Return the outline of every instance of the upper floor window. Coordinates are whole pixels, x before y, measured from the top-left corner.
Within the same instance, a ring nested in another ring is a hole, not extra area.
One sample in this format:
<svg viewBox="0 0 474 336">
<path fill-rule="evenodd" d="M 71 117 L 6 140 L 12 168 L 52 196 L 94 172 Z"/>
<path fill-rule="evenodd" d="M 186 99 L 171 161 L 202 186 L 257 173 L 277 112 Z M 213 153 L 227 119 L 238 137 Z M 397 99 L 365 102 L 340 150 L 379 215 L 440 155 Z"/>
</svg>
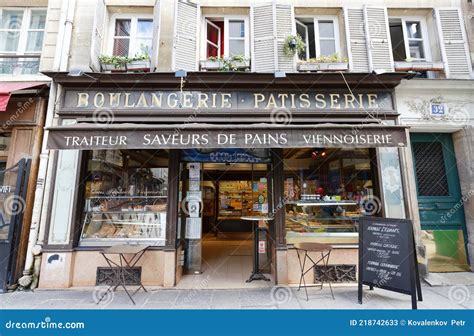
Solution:
<svg viewBox="0 0 474 336">
<path fill-rule="evenodd" d="M 428 45 L 426 27 L 424 23 L 421 19 L 399 18 L 390 18 L 389 21 L 392 49 L 394 61 L 407 61 L 411 60 L 416 61 L 429 61 L 430 59 L 429 51 L 427 49 Z"/>
<path fill-rule="evenodd" d="M 3 54 L 0 59 L 0 74 L 32 74 L 38 72 L 39 60 L 40 54 L 42 50 L 46 20 L 46 10 L 41 8 L 0 8 L 0 54 Z"/>
<path fill-rule="evenodd" d="M 299 58 L 303 60 L 325 56 L 329 56 L 338 55 L 340 51 L 340 44 L 337 17 L 329 16 L 324 16 L 320 17 L 302 17 L 296 18 L 296 30 L 305 42 L 305 50 L 298 55 Z"/>
<path fill-rule="evenodd" d="M 132 57 L 138 55 L 151 55 L 153 35 L 153 21 L 152 17 L 140 16 L 114 16 L 111 21 L 112 23 L 111 28 L 112 32 L 110 35 L 112 36 L 110 48 L 111 54 L 117 56 L 127 56 Z"/>
<path fill-rule="evenodd" d="M 204 41 L 202 53 L 206 58 L 213 57 L 221 57 L 240 56 L 249 57 L 249 37 L 248 20 L 246 17 L 234 16 L 232 17 L 220 17 L 222 18 L 206 17 L 204 20 L 204 34 L 203 39 Z"/>
</svg>

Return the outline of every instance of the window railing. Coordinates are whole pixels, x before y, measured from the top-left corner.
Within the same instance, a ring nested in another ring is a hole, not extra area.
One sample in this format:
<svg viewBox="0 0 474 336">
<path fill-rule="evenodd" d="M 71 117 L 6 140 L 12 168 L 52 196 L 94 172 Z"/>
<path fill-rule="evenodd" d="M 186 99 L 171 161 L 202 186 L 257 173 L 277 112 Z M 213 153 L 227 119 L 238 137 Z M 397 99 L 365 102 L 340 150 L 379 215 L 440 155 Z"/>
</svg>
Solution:
<svg viewBox="0 0 474 336">
<path fill-rule="evenodd" d="M 39 74 L 39 67 L 40 59 L 41 55 L 0 55 L 0 75 L 14 75 L 35 74 Z"/>
</svg>

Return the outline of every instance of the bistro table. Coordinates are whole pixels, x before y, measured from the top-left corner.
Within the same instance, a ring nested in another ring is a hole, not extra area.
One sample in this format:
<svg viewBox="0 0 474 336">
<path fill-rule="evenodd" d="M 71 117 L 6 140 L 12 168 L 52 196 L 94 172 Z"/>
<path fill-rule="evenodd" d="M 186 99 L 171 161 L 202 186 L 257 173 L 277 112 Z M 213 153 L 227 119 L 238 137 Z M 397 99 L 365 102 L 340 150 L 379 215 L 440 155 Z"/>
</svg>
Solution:
<svg viewBox="0 0 474 336">
<path fill-rule="evenodd" d="M 253 226 L 254 240 L 254 251 L 253 266 L 253 270 L 250 276 L 246 281 L 247 283 L 251 282 L 255 280 L 258 280 L 271 281 L 261 273 L 259 269 L 259 253 L 258 251 L 259 235 L 258 231 L 259 227 L 259 222 L 274 220 L 270 217 L 260 216 L 242 216 L 241 219 L 243 220 L 252 221 Z"/>
<path fill-rule="evenodd" d="M 109 287 L 102 297 L 98 300 L 97 304 L 99 304 L 102 300 L 111 290 L 115 291 L 120 286 L 123 288 L 134 305 L 135 303 L 132 297 L 135 294 L 141 289 L 147 292 L 140 279 L 133 274 L 132 269 L 139 261 L 149 247 L 149 245 L 137 244 L 122 244 L 109 247 L 100 252 L 106 261 L 110 268 L 114 270 L 114 276 Z M 137 283 L 139 287 L 131 294 L 127 291 L 126 277 L 129 277 Z M 119 261 L 115 261 L 110 257 L 114 255 L 119 257 Z M 127 259 L 125 255 L 132 255 L 131 259 Z"/>
<path fill-rule="evenodd" d="M 331 284 L 331 280 L 329 272 L 329 258 L 332 250 L 332 246 L 330 245 L 312 242 L 303 242 L 294 244 L 297 254 L 300 266 L 301 272 L 300 280 L 299 282 L 298 291 L 300 290 L 302 282 L 303 282 L 305 290 L 307 301 L 309 300 L 305 278 L 304 278 L 307 273 L 314 269 L 318 266 L 322 266 L 322 272 L 320 282 L 321 280 L 320 286 L 322 290 L 324 282 L 328 282 L 332 297 L 334 300 L 334 296 Z M 308 252 L 312 252 L 316 254 L 320 253 L 320 256 L 318 260 L 313 259 Z M 310 267 L 306 271 L 305 268 L 307 263 L 311 263 Z M 301 261 L 300 253 L 304 254 L 303 261 Z"/>
</svg>

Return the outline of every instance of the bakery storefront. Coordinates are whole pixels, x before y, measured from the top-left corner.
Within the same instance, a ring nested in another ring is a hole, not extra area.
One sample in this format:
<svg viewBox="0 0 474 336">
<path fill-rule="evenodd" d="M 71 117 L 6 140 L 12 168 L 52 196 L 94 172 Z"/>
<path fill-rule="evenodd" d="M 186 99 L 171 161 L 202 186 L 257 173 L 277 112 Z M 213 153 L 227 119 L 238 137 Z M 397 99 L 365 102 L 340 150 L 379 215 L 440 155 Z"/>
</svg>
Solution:
<svg viewBox="0 0 474 336">
<path fill-rule="evenodd" d="M 47 227 L 48 244 L 44 246 L 40 276 L 40 287 L 94 286 L 107 276 L 106 266 L 99 252 L 106 246 L 124 243 L 139 243 L 151 246 L 137 266 L 144 285 L 183 286 L 200 281 L 202 287 L 244 286 L 252 267 L 252 224 L 244 218 L 251 216 L 271 217 L 259 230 L 260 267 L 276 284 L 298 283 L 299 270 L 293 244 L 299 242 L 325 242 L 334 247 L 330 262 L 334 267 L 334 277 L 341 281 L 355 280 L 357 260 L 358 220 L 362 215 L 406 218 L 403 182 L 399 151 L 406 147 L 406 128 L 398 125 L 393 90 L 404 74 L 368 74 L 288 74 L 286 78 L 274 78 L 273 74 L 190 73 L 184 78 L 175 77 L 173 73 L 91 75 L 79 77 L 69 77 L 63 73 L 50 74 L 62 87 L 62 97 L 56 113 L 58 124 L 48 129 L 48 147 L 55 156 L 54 183 L 50 201 L 51 209 Z M 314 281 L 318 274 L 309 274 L 308 281 Z"/>
</svg>

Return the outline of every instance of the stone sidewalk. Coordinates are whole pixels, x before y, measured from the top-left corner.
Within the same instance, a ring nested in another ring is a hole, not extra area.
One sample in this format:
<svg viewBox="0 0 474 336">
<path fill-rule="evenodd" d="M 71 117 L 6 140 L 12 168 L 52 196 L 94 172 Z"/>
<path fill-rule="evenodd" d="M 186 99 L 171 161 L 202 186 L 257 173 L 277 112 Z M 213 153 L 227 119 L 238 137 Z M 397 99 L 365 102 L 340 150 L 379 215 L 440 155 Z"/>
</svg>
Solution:
<svg viewBox="0 0 474 336">
<path fill-rule="evenodd" d="M 134 308 L 145 309 L 411 309 L 411 302 L 409 296 L 378 289 L 372 290 L 364 289 L 364 305 L 357 304 L 357 286 L 333 286 L 335 300 L 333 300 L 328 287 L 321 289 L 312 287 L 308 289 L 310 301 L 306 301 L 304 290 L 299 291 L 293 287 L 277 287 L 230 289 L 174 289 L 148 288 L 148 293 L 141 291 L 134 296 L 136 303 L 135 307 L 122 289 L 105 297 L 100 304 L 96 304 L 97 298 L 103 293 L 104 287 L 81 289 L 53 290 L 18 291 L 4 294 L 0 294 L 0 308 L 5 309 L 126 309 Z M 419 309 L 474 309 L 474 285 L 466 285 L 431 287 L 423 284 L 423 302 L 419 302 Z"/>
</svg>

